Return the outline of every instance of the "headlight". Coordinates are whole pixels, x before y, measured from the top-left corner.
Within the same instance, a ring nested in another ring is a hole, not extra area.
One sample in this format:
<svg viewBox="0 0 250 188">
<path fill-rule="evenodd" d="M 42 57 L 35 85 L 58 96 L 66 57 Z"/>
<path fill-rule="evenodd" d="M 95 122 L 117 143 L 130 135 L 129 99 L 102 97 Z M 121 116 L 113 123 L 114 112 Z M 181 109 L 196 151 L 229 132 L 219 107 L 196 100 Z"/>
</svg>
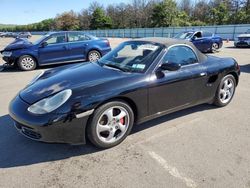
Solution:
<svg viewBox="0 0 250 188">
<path fill-rule="evenodd" d="M 6 57 L 10 57 L 12 54 L 12 52 L 10 51 L 4 51 L 3 50 L 2 55 Z"/>
<path fill-rule="evenodd" d="M 42 71 L 32 79 L 28 85 L 30 85 L 37 81 L 44 73 L 44 71 Z"/>
<path fill-rule="evenodd" d="M 36 103 L 32 105 L 28 108 L 28 111 L 34 114 L 44 114 L 49 113 L 53 111 L 58 108 L 66 102 L 72 94 L 72 90 L 68 89 L 66 90 L 64 90 L 51 97 L 43 99 Z"/>
</svg>

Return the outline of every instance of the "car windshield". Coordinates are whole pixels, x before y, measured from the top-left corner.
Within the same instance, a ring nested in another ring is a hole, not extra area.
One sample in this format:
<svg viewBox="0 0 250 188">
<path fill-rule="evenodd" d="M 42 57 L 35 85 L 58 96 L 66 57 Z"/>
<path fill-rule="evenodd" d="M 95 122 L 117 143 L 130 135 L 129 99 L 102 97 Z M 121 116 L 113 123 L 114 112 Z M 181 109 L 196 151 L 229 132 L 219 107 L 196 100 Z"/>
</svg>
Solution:
<svg viewBox="0 0 250 188">
<path fill-rule="evenodd" d="M 192 37 L 193 33 L 191 32 L 183 32 L 185 33 L 180 33 L 175 36 L 175 38 L 182 39 L 188 39 Z"/>
<path fill-rule="evenodd" d="M 102 66 L 104 66 L 119 70 L 125 72 L 131 72 L 144 73 L 148 68 L 164 47 L 162 45 L 144 41 L 129 41 L 121 44 L 116 48 L 106 55 L 99 60 L 98 63 Z"/>
<path fill-rule="evenodd" d="M 46 38 L 50 35 L 48 34 L 47 34 L 43 36 L 34 42 L 32 43 L 35 45 L 36 45 L 40 43 Z"/>
</svg>

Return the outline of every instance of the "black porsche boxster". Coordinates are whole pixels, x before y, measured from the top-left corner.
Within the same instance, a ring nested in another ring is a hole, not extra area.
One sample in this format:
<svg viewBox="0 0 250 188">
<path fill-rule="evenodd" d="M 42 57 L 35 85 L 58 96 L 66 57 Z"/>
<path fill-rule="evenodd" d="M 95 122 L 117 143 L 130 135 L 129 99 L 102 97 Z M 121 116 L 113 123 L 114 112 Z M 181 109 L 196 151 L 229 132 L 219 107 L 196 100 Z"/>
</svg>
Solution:
<svg viewBox="0 0 250 188">
<path fill-rule="evenodd" d="M 158 38 L 144 38 L 128 41 L 123 43 L 96 62 L 92 62 L 57 68 L 43 72 L 33 79 L 29 85 L 21 91 L 11 102 L 9 106 L 9 113 L 15 123 L 15 127 L 25 136 L 38 141 L 55 142 L 75 144 L 85 143 L 87 137 L 96 146 L 102 148 L 112 147 L 122 142 L 130 132 L 133 125 L 179 110 L 203 103 L 210 103 L 221 107 L 229 104 L 233 97 L 239 80 L 240 71 L 239 66 L 233 58 L 221 58 L 204 55 L 189 42 L 172 39 Z"/>
</svg>

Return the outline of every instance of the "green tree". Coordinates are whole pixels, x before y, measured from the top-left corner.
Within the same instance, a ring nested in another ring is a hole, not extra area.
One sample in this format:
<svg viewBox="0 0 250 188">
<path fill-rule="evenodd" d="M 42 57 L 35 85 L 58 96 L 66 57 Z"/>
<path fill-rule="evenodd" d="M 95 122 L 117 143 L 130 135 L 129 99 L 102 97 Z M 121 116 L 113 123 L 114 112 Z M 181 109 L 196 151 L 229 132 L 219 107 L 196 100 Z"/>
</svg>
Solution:
<svg viewBox="0 0 250 188">
<path fill-rule="evenodd" d="M 180 11 L 177 16 L 176 21 L 176 25 L 179 26 L 191 26 L 190 19 L 190 18 L 185 11 Z"/>
<path fill-rule="evenodd" d="M 227 7 L 225 3 L 220 3 L 218 7 L 214 8 L 212 8 L 212 16 L 213 24 L 221 25 L 227 23 L 229 16 L 229 12 Z"/>
<path fill-rule="evenodd" d="M 89 9 L 83 9 L 78 15 L 78 17 L 80 25 L 80 29 L 82 30 L 86 30 L 90 28 L 91 13 L 87 10 Z"/>
<path fill-rule="evenodd" d="M 55 26 L 55 20 L 53 19 L 47 19 L 45 20 L 41 21 L 43 22 L 39 22 L 41 25 L 41 30 L 43 31 L 47 31 L 54 30 Z"/>
<path fill-rule="evenodd" d="M 64 30 L 66 31 L 71 30 L 75 30 L 79 29 L 79 20 L 77 14 L 73 11 L 68 11 L 70 12 L 65 12 L 57 16 L 55 20 L 55 25 L 57 30 Z"/>
<path fill-rule="evenodd" d="M 98 8 L 95 9 L 92 15 L 92 18 L 90 24 L 90 28 L 93 29 L 107 29 L 112 27 L 112 21 L 110 17 L 105 15 L 105 13 L 102 9 L 98 7 Z"/>
<path fill-rule="evenodd" d="M 211 21 L 211 17 L 210 14 L 211 10 L 210 10 L 211 8 L 209 4 L 208 4 L 206 0 L 199 0 L 194 6 L 194 7 L 191 14 L 191 19 L 194 25 L 198 24 L 199 23 L 209 23 L 207 22 Z"/>
<path fill-rule="evenodd" d="M 175 1 L 171 0 L 163 0 L 162 2 L 155 4 L 154 9 L 153 7 L 152 18 L 152 25 L 155 27 L 165 27 L 172 26 L 174 25 L 174 21 L 176 17 L 178 14 L 177 6 Z"/>
</svg>

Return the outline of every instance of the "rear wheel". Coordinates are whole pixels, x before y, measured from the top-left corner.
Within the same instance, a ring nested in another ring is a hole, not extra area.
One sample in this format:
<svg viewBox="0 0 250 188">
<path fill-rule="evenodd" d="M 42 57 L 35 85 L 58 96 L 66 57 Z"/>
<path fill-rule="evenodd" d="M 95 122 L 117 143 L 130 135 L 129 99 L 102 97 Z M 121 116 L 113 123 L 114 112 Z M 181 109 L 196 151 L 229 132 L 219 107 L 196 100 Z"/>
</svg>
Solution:
<svg viewBox="0 0 250 188">
<path fill-rule="evenodd" d="M 97 50 L 91 50 L 88 54 L 88 61 L 93 62 L 94 62 L 100 59 L 101 57 L 100 51 L 99 53 Z"/>
<path fill-rule="evenodd" d="M 134 121 L 134 115 L 132 110 L 130 106 L 126 103 L 122 101 L 112 101 L 114 102 L 109 102 L 99 107 L 94 113 L 89 125 L 88 126 L 87 132 L 89 140 L 96 146 L 100 148 L 109 148 L 117 145 L 121 143 L 127 136 L 130 132 L 132 128 Z"/>
<path fill-rule="evenodd" d="M 26 71 L 34 70 L 36 68 L 37 64 L 36 60 L 33 57 L 28 55 L 23 55 L 25 56 L 21 56 L 18 61 L 18 66 L 21 70 Z"/>
<path fill-rule="evenodd" d="M 235 92 L 236 82 L 234 76 L 230 74 L 231 75 L 226 75 L 221 81 L 216 93 L 214 104 L 217 106 L 222 107 L 228 105 L 231 101 L 233 97 Z"/>
</svg>

